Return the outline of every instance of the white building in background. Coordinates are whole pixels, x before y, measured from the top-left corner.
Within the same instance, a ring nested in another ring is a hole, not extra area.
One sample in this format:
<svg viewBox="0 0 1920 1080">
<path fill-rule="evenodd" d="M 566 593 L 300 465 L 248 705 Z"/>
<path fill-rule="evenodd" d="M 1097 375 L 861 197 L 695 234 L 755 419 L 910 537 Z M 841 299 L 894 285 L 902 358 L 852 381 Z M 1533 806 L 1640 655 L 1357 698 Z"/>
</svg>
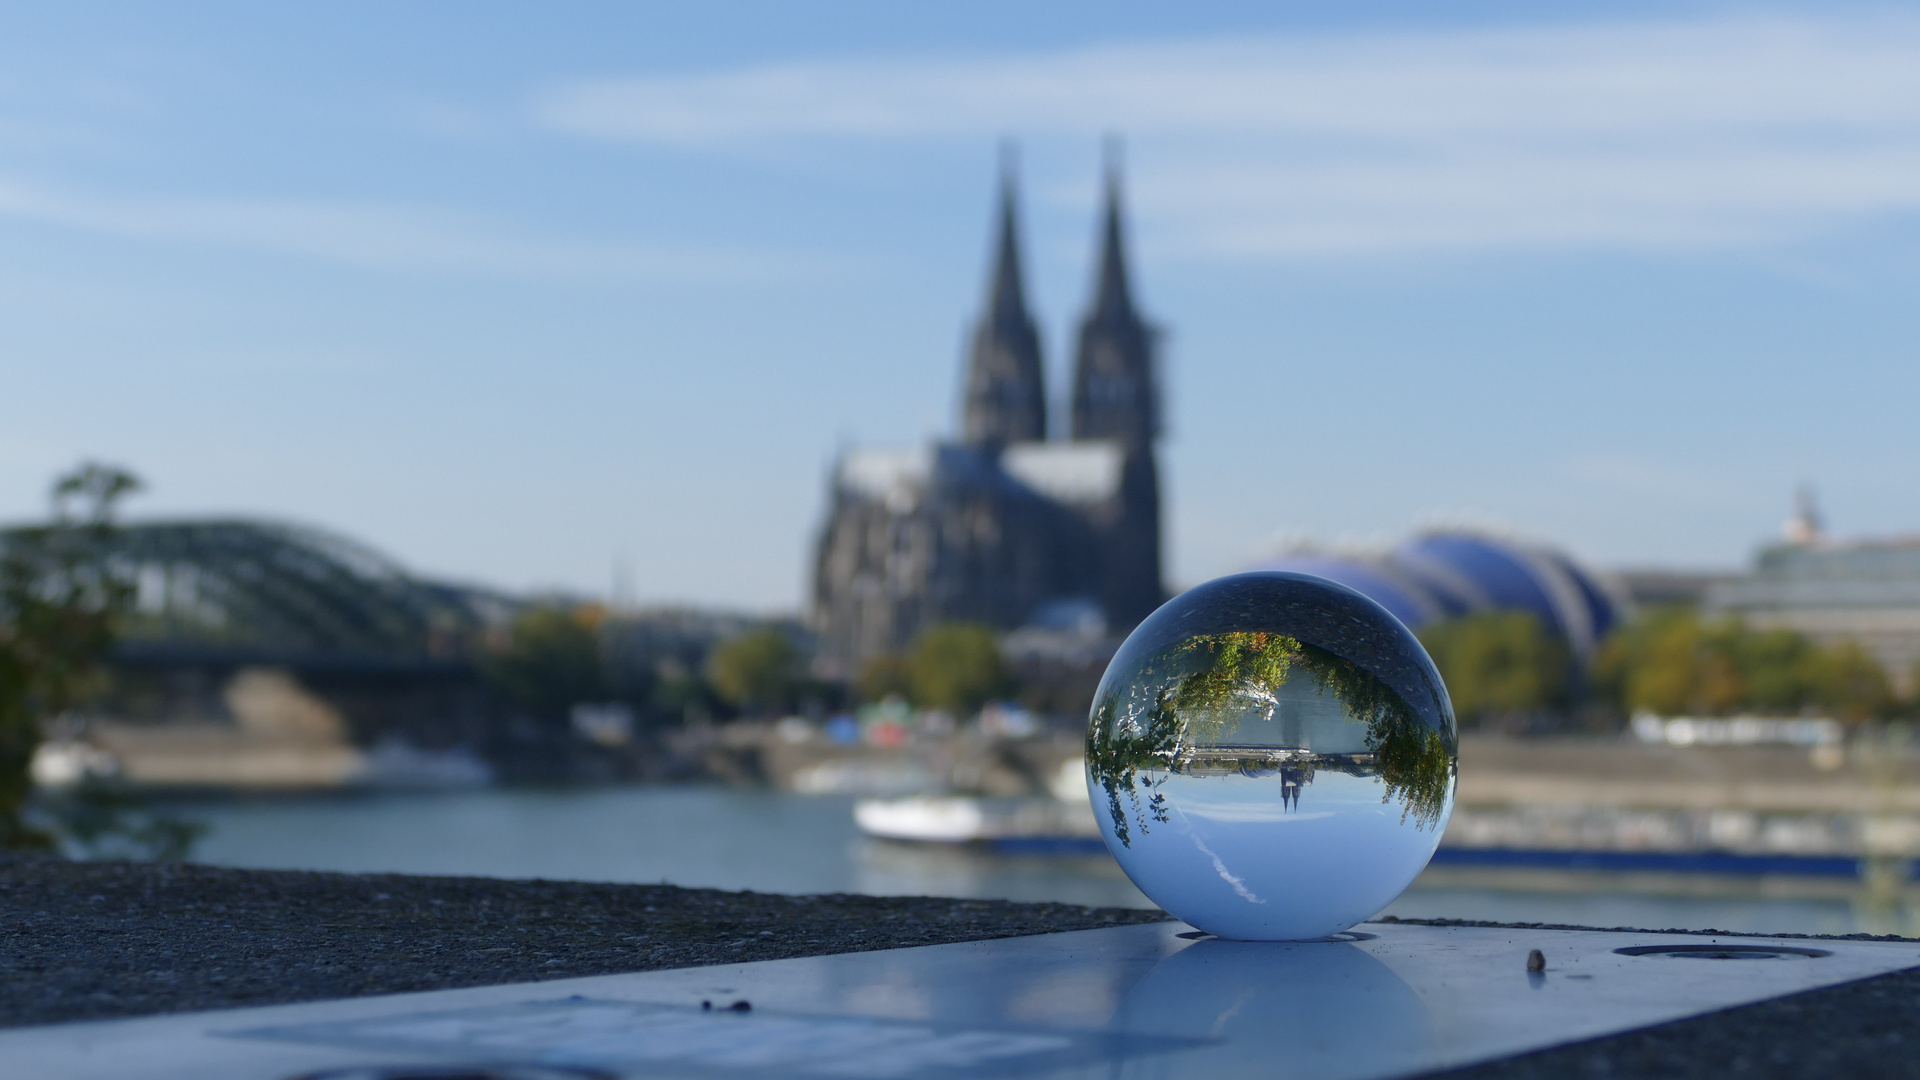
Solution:
<svg viewBox="0 0 1920 1080">
<path fill-rule="evenodd" d="M 1802 490 L 1793 516 L 1787 521 L 1782 542 L 1762 549 L 1750 575 L 1717 585 L 1708 594 L 1706 606 L 1710 612 L 1739 615 L 1754 627 L 1792 629 L 1823 643 L 1857 642 L 1882 664 L 1899 694 L 1910 694 L 1915 688 L 1916 663 L 1920 663 L 1920 536 L 1841 542 L 1827 536 L 1809 493 Z"/>
</svg>

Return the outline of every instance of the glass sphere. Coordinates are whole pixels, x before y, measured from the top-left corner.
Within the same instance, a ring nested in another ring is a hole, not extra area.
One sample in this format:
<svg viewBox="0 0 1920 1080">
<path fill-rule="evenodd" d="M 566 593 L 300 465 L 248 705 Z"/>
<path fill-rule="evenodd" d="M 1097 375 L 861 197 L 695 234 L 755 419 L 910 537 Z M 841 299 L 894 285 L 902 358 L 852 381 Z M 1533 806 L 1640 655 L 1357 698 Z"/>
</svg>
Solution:
<svg viewBox="0 0 1920 1080">
<path fill-rule="evenodd" d="M 1260 571 L 1221 578 L 1185 592 L 1156 610 L 1123 642 L 1098 686 L 1090 719 L 1086 756 L 1089 790 L 1107 845 L 1136 886 L 1169 913 L 1218 937 L 1246 940 L 1306 940 L 1337 933 L 1381 911 L 1421 872 L 1437 846 L 1454 804 L 1457 749 L 1454 715 L 1441 677 L 1413 633 L 1380 605 L 1345 586 L 1305 574 Z"/>
</svg>

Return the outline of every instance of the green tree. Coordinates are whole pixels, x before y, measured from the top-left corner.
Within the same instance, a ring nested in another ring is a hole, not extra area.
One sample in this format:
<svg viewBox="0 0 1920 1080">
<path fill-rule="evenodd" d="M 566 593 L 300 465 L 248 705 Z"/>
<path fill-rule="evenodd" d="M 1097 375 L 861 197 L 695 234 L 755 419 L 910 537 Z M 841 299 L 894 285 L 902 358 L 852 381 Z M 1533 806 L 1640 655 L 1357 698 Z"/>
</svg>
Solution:
<svg viewBox="0 0 1920 1080">
<path fill-rule="evenodd" d="M 522 612 L 512 623 L 506 647 L 482 661 L 482 674 L 490 684 L 541 720 L 557 722 L 565 717 L 573 704 L 606 700 L 608 693 L 599 632 L 600 610 L 589 606 L 540 605 Z"/>
<path fill-rule="evenodd" d="M 1756 629 L 1734 618 L 1704 619 L 1689 609 L 1653 610 L 1610 637 L 1597 654 L 1595 682 L 1627 711 L 1649 711 L 1662 715 L 1727 715 L 1741 710 L 1784 715 L 1820 710 L 1853 724 L 1888 715 L 1896 706 L 1886 674 L 1876 660 L 1853 641 L 1823 645 L 1802 634 L 1782 628 Z"/>
<path fill-rule="evenodd" d="M 913 694 L 912 667 L 907 657 L 894 653 L 877 655 L 866 661 L 855 681 L 855 691 L 861 701 L 878 702 L 895 695 L 908 699 Z"/>
<path fill-rule="evenodd" d="M 1595 664 L 1595 685 L 1612 695 L 1627 712 L 1649 710 L 1666 716 L 1732 708 L 1746 693 L 1733 666 L 1722 656 L 1709 656 L 1700 619 L 1690 608 L 1656 608 L 1616 631 L 1599 649 Z"/>
<path fill-rule="evenodd" d="M 1489 611 L 1431 624 L 1418 633 L 1443 677 L 1457 716 L 1478 719 L 1535 712 L 1565 704 L 1570 664 L 1567 646 L 1532 613 L 1516 611 Z"/>
<path fill-rule="evenodd" d="M 783 709 L 791 703 L 802 681 L 799 653 L 787 635 L 776 629 L 768 628 L 740 635 L 717 646 L 708 659 L 708 678 L 721 699 L 745 711 L 766 713 Z"/>
<path fill-rule="evenodd" d="M 1832 712 L 1835 718 L 1853 724 L 1890 717 L 1898 707 L 1888 676 L 1883 666 L 1855 641 L 1844 641 L 1816 650 L 1805 670 L 1812 701 Z"/>
<path fill-rule="evenodd" d="M 654 684 L 648 701 L 655 714 L 663 714 L 672 723 L 702 722 L 712 717 L 718 703 L 710 684 L 696 673 L 682 669 L 662 675 Z"/>
<path fill-rule="evenodd" d="M 53 522 L 46 526 L 13 530 L 0 540 L 0 847 L 49 848 L 55 837 L 28 825 L 23 816 L 31 789 L 30 765 L 46 721 L 76 706 L 101 686 L 104 661 L 114 643 L 117 627 L 133 596 L 132 588 L 110 560 L 109 545 L 118 501 L 139 488 L 139 479 L 124 469 L 89 463 L 58 479 L 53 488 Z"/>
<path fill-rule="evenodd" d="M 912 700 L 919 706 L 961 713 L 971 713 L 989 701 L 1013 692 L 1013 684 L 1003 664 L 994 630 L 978 623 L 954 622 L 929 625 L 915 637 L 907 661 Z"/>
</svg>

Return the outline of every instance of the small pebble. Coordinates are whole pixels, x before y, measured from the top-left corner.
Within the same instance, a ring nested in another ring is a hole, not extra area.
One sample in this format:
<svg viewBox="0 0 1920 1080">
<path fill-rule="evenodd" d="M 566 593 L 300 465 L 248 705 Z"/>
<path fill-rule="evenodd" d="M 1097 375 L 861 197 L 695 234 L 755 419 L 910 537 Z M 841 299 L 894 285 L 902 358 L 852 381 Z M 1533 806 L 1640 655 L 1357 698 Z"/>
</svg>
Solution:
<svg viewBox="0 0 1920 1080">
<path fill-rule="evenodd" d="M 729 1010 L 737 1012 L 746 1012 L 751 1011 L 752 1007 L 748 1001 L 743 1000 L 736 1000 L 732 1005 L 728 1006 Z"/>
<path fill-rule="evenodd" d="M 1527 956 L 1526 970 L 1531 973 L 1543 972 L 1546 967 L 1546 961 L 1543 953 L 1537 949 L 1532 949 Z"/>
</svg>

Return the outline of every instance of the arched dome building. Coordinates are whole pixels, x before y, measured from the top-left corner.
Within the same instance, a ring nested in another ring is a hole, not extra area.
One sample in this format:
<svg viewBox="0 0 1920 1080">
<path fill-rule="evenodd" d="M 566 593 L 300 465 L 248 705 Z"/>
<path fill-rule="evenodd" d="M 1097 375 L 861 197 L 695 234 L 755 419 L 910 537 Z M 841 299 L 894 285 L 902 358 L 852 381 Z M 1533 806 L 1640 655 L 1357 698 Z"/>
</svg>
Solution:
<svg viewBox="0 0 1920 1080">
<path fill-rule="evenodd" d="M 1418 535 L 1380 555 L 1358 555 L 1300 550 L 1263 562 L 1252 569 L 1308 573 L 1341 583 L 1374 599 L 1413 630 L 1429 623 L 1482 611 L 1515 610 L 1531 613 L 1566 642 L 1571 652 L 1585 663 L 1601 640 L 1626 617 L 1631 603 L 1617 586 L 1556 549 L 1472 530 L 1435 530 Z"/>
</svg>

